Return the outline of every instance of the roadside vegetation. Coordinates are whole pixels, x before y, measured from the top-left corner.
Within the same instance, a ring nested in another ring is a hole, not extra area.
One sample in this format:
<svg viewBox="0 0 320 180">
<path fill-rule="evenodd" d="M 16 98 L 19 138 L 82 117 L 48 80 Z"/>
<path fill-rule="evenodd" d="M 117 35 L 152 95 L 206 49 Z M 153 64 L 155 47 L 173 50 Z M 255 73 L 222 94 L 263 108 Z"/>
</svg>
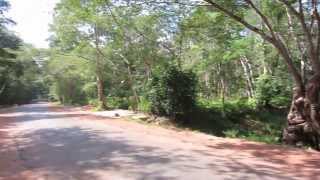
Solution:
<svg viewBox="0 0 320 180">
<path fill-rule="evenodd" d="M 315 48 L 310 50 L 316 42 L 307 38 L 320 39 L 319 29 L 313 28 L 320 24 L 319 15 L 316 10 L 318 5 L 308 1 L 302 4 L 297 1 L 240 1 L 185 1 L 161 3 L 145 1 L 60 0 L 55 9 L 54 21 L 51 25 L 50 49 L 36 49 L 22 42 L 6 28 L 6 22 L 1 25 L 1 42 L 8 40 L 1 48 L 0 61 L 5 64 L 5 68 L 0 69 L 0 104 L 24 103 L 36 97 L 73 105 L 92 105 L 98 110 L 119 108 L 139 111 L 169 118 L 178 126 L 219 136 L 242 138 L 270 143 L 280 143 L 284 140 L 289 145 L 308 145 L 319 148 L 319 137 L 316 123 L 319 119 L 319 112 L 305 109 L 302 116 L 295 102 L 301 97 L 306 108 L 319 103 L 315 92 L 301 95 L 312 87 L 319 94 L 317 77 L 320 69 L 320 60 Z M 293 87 L 299 90 L 292 104 Z M 295 123 L 299 117 L 304 117 L 303 125 Z M 1 8 L 4 12 L 9 4 L 3 3 Z M 303 12 L 305 16 L 303 22 L 298 17 Z M 305 27 L 309 22 L 315 24 L 311 27 Z M 287 121 L 288 110 L 291 115 Z M 298 7 L 303 8 L 297 12 Z"/>
</svg>

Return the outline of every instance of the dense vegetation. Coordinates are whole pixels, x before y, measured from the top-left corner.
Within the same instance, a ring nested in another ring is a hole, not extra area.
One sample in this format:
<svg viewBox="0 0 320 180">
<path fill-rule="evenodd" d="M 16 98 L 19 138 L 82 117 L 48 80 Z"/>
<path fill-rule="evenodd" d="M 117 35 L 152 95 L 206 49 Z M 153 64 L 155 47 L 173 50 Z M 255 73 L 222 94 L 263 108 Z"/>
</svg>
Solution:
<svg viewBox="0 0 320 180">
<path fill-rule="evenodd" d="M 41 94 L 45 94 L 45 90 L 42 82 L 39 75 L 42 73 L 40 67 L 36 63 L 35 58 L 39 57 L 38 51 L 29 45 L 23 44 L 21 40 L 12 32 L 8 30 L 7 26 L 15 23 L 10 19 L 4 16 L 4 12 L 9 9 L 9 4 L 5 1 L 0 1 L 0 105 L 17 104 L 23 104 L 28 102 L 35 98 Z"/>
<path fill-rule="evenodd" d="M 193 72 L 184 72 L 180 70 L 175 66 L 166 66 L 166 69 L 159 70 L 153 73 L 151 81 L 149 90 L 148 99 L 151 103 L 150 105 L 152 113 L 163 116 L 168 116 L 175 120 L 187 121 L 192 114 L 196 103 L 196 87 L 197 83 L 195 75 Z"/>
<path fill-rule="evenodd" d="M 179 120 L 184 126 L 222 136 L 243 137 L 266 142 L 278 142 L 281 138 L 282 128 L 286 127 L 284 137 L 287 143 L 294 144 L 307 143 L 303 139 L 307 136 L 317 139 L 319 111 L 297 108 L 296 100 L 302 97 L 305 107 L 316 106 L 319 101 L 317 94 L 319 66 L 320 19 L 316 1 L 269 1 L 205 0 L 193 1 L 183 0 L 179 1 L 91 0 L 63 0 L 55 7 L 54 21 L 51 27 L 50 50 L 35 50 L 24 44 L 4 27 L 6 23 L 1 24 L 1 42 L 8 41 L 5 46 L 1 45 L 1 62 L 6 64 L 4 69 L 0 71 L 1 85 L 0 103 L 16 103 L 27 102 L 36 92 L 47 93 L 50 100 L 59 101 L 64 104 L 93 105 L 99 109 L 114 108 L 124 108 L 149 112 Z M 291 107 L 292 87 L 299 88 Z M 291 109 L 288 123 L 285 112 Z M 316 147 L 320 142 L 311 141 L 311 145 Z M 8 4 L 4 3 L 0 11 L 4 11 Z M 34 63 L 44 58 L 40 66 Z M 304 119 L 302 123 L 295 123 L 300 119 Z"/>
</svg>

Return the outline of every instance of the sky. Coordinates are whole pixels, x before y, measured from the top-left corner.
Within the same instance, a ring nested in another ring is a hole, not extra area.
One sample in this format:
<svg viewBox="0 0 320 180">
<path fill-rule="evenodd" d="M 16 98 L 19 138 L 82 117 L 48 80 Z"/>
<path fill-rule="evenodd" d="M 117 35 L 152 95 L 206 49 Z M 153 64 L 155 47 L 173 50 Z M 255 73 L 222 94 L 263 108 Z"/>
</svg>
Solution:
<svg viewBox="0 0 320 180">
<path fill-rule="evenodd" d="M 52 21 L 53 10 L 56 3 L 60 0 L 9 0 L 10 4 L 11 4 L 11 8 L 8 13 L 8 16 L 12 18 L 17 24 L 11 28 L 27 43 L 33 44 L 37 48 L 48 48 L 48 44 L 49 44 L 46 40 L 50 37 L 49 29 L 49 25 Z"/>
</svg>

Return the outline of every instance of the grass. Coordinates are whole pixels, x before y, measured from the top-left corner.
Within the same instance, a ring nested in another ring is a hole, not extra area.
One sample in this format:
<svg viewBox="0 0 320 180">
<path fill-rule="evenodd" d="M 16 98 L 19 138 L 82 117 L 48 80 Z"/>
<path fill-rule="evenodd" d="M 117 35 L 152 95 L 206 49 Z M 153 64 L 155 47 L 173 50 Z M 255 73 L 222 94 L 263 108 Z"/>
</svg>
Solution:
<svg viewBox="0 0 320 180">
<path fill-rule="evenodd" d="M 141 120 L 133 120 L 143 124 L 155 123 L 165 127 L 185 129 L 201 132 L 221 137 L 239 138 L 244 139 L 272 144 L 280 144 L 280 138 L 282 130 L 286 122 L 287 110 L 271 109 L 268 110 L 264 109 L 256 109 L 255 102 L 251 100 L 242 100 L 226 101 L 223 105 L 220 101 L 208 100 L 197 100 L 197 106 L 191 114 L 190 114 L 188 123 L 183 124 L 172 121 L 161 121 L 164 123 L 160 123 L 157 121 L 151 121 L 145 122 Z M 150 104 L 147 100 L 143 99 L 138 106 L 139 111 L 147 113 L 150 112 Z"/>
<path fill-rule="evenodd" d="M 273 144 L 279 144 L 281 135 L 282 129 L 286 121 L 286 110 L 255 110 L 250 102 L 249 103 L 236 101 L 230 101 L 222 105 L 222 103 L 215 101 L 209 102 L 199 101 L 197 109 L 193 113 L 190 118 L 191 119 L 188 124 L 180 125 L 181 127 L 188 128 L 192 130 L 198 131 L 213 135 L 222 137 L 239 138 L 255 141 L 263 142 Z"/>
<path fill-rule="evenodd" d="M 244 139 L 272 144 L 280 144 L 280 140 L 282 129 L 286 122 L 287 111 L 283 109 L 282 110 L 278 109 L 256 109 L 254 101 L 249 100 L 244 100 L 228 101 L 223 104 L 221 102 L 212 100 L 198 100 L 197 106 L 189 116 L 187 123 L 179 123 L 172 121 L 166 121 L 166 126 L 201 132 L 221 137 L 239 138 Z M 148 107 L 148 104 L 144 107 Z"/>
</svg>

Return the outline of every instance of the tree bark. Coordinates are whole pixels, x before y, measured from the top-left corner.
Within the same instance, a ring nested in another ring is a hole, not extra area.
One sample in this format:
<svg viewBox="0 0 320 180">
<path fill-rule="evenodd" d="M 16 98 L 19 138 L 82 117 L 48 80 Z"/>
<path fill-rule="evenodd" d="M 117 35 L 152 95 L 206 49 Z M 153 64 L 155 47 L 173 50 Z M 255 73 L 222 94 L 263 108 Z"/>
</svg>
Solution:
<svg viewBox="0 0 320 180">
<path fill-rule="evenodd" d="M 254 90 L 253 75 L 251 65 L 249 61 L 246 57 L 241 57 L 240 60 L 242 66 L 244 71 L 245 79 L 246 77 L 247 89 L 247 93 L 248 97 L 253 98 L 254 96 Z"/>
<path fill-rule="evenodd" d="M 95 41 L 96 55 L 96 76 L 97 86 L 98 100 L 102 109 L 106 109 L 107 107 L 105 99 L 104 90 L 104 85 L 102 72 L 101 55 L 99 47 L 100 42 L 99 38 L 99 34 L 98 29 L 95 25 L 94 30 Z"/>
<path fill-rule="evenodd" d="M 132 72 L 132 69 L 130 64 L 125 64 L 127 65 L 128 77 L 128 83 L 132 91 L 134 97 L 134 101 L 135 101 L 132 107 L 134 111 L 136 111 L 138 107 L 138 105 L 140 101 L 138 94 L 134 86 L 134 80 Z"/>
<path fill-rule="evenodd" d="M 275 31 L 267 16 L 258 8 L 256 6 L 252 0 L 245 0 L 244 2 L 253 9 L 267 27 L 267 31 L 266 31 L 251 24 L 242 17 L 220 4 L 213 0 L 202 0 L 208 3 L 208 5 L 222 12 L 229 17 L 243 25 L 250 30 L 256 33 L 276 48 L 286 64 L 295 82 L 295 87 L 293 90 L 293 96 L 292 103 L 287 120 L 287 126 L 283 131 L 283 141 L 288 144 L 294 145 L 301 145 L 308 144 L 317 149 L 319 149 L 320 125 L 319 105 L 320 79 L 320 62 L 319 58 L 320 50 L 320 16 L 318 10 L 318 5 L 317 1 L 313 1 L 313 12 L 311 16 L 307 14 L 305 14 L 302 0 L 298 0 L 298 9 L 293 5 L 291 1 L 285 0 L 277 0 L 285 5 L 291 14 L 297 19 L 302 30 L 302 34 L 304 37 L 301 41 L 306 45 L 305 50 L 310 64 L 311 64 L 314 75 L 308 80 L 304 82 L 304 74 L 297 69 L 294 63 L 292 54 L 287 44 L 283 40 L 281 33 Z M 312 27 L 313 23 L 306 22 L 311 18 L 315 18 L 318 26 L 317 33 L 312 33 Z M 289 31 L 294 29 L 290 28 L 292 24 L 289 24 Z M 305 18 L 306 15 L 311 17 Z"/>
<path fill-rule="evenodd" d="M 320 120 L 319 103 L 320 81 L 320 73 L 319 73 L 312 76 L 307 83 L 304 90 L 296 86 L 293 90 L 293 98 L 291 107 L 287 119 L 287 125 L 283 132 L 282 138 L 285 144 L 294 145 L 300 146 L 305 145 L 309 145 L 316 149 L 320 150 L 320 125 L 319 127 Z"/>
<path fill-rule="evenodd" d="M 97 86 L 98 100 L 102 109 L 106 109 L 107 107 L 105 100 L 104 89 L 104 83 L 102 79 L 101 75 L 97 75 L 96 79 L 97 81 Z"/>
</svg>

